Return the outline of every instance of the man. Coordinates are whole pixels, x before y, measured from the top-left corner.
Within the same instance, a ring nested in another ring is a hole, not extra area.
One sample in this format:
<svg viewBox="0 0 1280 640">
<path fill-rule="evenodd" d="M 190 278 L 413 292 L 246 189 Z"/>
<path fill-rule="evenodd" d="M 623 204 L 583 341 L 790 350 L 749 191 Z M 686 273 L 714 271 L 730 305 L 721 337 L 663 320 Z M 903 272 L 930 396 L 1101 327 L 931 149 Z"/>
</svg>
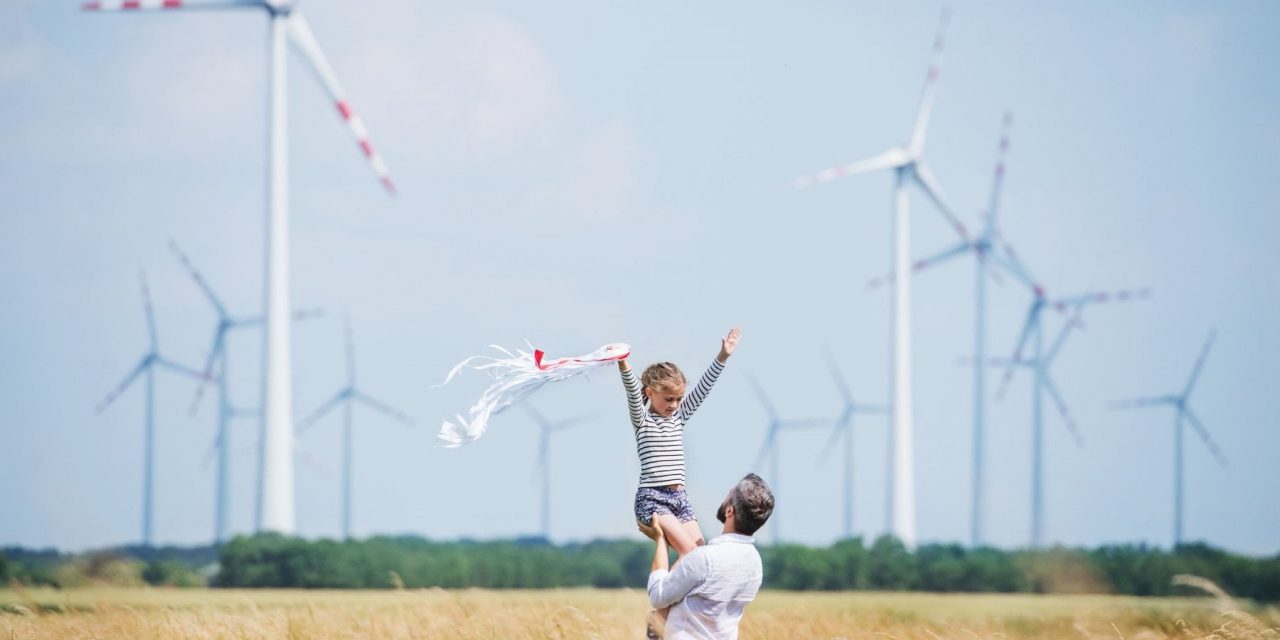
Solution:
<svg viewBox="0 0 1280 640">
<path fill-rule="evenodd" d="M 738 625 L 745 608 L 755 597 L 762 583 L 762 563 L 751 536 L 768 520 L 774 508 L 774 497 L 766 483 L 755 474 L 747 474 L 729 493 L 717 511 L 717 517 L 724 525 L 721 535 L 686 554 L 672 571 L 668 566 L 668 548 L 661 526 L 655 517 L 653 527 L 641 525 L 640 530 L 657 543 L 648 588 L 651 605 L 656 609 L 671 607 L 662 637 L 672 640 L 735 640 L 738 636 Z M 650 624 L 650 636 L 655 636 L 654 624 Z"/>
</svg>

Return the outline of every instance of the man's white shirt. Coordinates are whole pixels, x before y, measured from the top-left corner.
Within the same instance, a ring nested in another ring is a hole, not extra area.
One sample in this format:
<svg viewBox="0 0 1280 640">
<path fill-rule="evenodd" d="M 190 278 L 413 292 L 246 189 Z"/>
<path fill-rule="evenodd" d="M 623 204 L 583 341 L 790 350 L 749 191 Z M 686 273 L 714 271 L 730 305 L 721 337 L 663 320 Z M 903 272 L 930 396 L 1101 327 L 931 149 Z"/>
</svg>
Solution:
<svg viewBox="0 0 1280 640">
<path fill-rule="evenodd" d="M 696 548 L 678 562 L 674 570 L 656 570 L 649 575 L 648 590 L 651 604 L 657 609 L 672 606 L 667 620 L 665 638 L 672 640 L 710 639 L 719 640 L 735 640 L 738 636 L 738 625 L 745 607 L 755 598 L 761 585 L 763 574 L 761 560 L 751 537 L 733 533 L 719 535 L 703 546 Z"/>
</svg>

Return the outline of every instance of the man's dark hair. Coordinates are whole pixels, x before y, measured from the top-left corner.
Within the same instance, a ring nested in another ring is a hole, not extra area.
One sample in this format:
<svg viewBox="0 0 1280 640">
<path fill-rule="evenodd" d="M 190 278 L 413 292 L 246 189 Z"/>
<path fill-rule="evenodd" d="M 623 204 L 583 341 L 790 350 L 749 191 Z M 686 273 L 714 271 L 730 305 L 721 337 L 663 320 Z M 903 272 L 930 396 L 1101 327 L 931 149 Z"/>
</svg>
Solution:
<svg viewBox="0 0 1280 640">
<path fill-rule="evenodd" d="M 730 501 L 734 509 L 735 529 L 738 533 L 745 535 L 753 535 L 770 517 L 774 508 L 774 497 L 768 485 L 756 474 L 750 473 L 737 484 L 730 493 Z"/>
</svg>

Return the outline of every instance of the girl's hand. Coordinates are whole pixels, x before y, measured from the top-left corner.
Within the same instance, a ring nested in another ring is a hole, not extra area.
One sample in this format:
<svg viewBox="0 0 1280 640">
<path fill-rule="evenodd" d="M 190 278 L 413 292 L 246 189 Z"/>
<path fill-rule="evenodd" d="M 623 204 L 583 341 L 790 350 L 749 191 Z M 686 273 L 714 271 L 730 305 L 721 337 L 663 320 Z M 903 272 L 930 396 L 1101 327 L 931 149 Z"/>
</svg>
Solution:
<svg viewBox="0 0 1280 640">
<path fill-rule="evenodd" d="M 741 331 L 739 327 L 734 327 L 722 340 L 722 346 L 719 359 L 722 361 L 726 360 L 735 350 L 741 335 Z"/>
</svg>

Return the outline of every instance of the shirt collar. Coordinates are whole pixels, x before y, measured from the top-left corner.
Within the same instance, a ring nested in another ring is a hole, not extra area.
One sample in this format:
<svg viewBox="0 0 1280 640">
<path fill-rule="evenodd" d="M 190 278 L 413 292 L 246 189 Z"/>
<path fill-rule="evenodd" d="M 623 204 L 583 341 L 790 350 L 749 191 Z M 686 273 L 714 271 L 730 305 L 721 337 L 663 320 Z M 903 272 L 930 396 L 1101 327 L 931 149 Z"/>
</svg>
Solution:
<svg viewBox="0 0 1280 640">
<path fill-rule="evenodd" d="M 754 539 L 753 537 L 735 533 L 724 533 L 711 540 L 706 544 L 738 543 L 754 544 Z"/>
</svg>

